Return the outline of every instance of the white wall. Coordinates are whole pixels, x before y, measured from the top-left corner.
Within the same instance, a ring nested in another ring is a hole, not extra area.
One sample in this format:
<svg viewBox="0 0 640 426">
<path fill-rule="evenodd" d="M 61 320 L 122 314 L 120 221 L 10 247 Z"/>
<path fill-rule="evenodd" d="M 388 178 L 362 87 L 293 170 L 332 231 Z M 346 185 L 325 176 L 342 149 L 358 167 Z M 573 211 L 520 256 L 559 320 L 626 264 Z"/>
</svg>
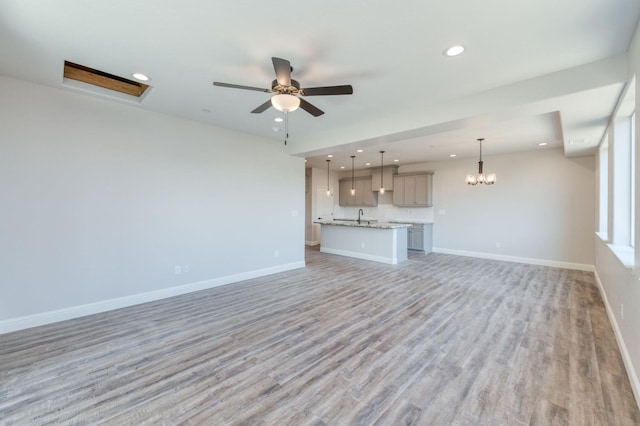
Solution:
<svg viewBox="0 0 640 426">
<path fill-rule="evenodd" d="M 628 372 L 637 402 L 640 406 L 640 380 L 638 375 L 640 371 L 640 280 L 640 249 L 640 210 L 637 206 L 640 199 L 640 149 L 636 148 L 636 155 L 635 159 L 636 169 L 635 184 L 636 190 L 635 197 L 636 201 L 635 232 L 635 269 L 626 268 L 622 262 L 599 236 L 594 236 L 596 248 L 596 257 L 595 261 L 596 271 L 607 308 Z M 634 75 L 640 75 L 640 26 L 637 30 L 628 52 L 628 81 L 632 80 Z M 635 95 L 636 103 L 640 100 L 640 85 L 636 84 L 636 91 Z M 636 129 L 640 129 L 640 121 L 636 113 Z M 636 132 L 636 147 L 640 145 L 640 138 Z M 624 317 L 620 308 L 624 303 Z M 613 170 L 609 169 L 609 182 Z M 608 217 L 612 216 L 611 210 Z"/>
<path fill-rule="evenodd" d="M 477 160 L 466 159 L 437 162 L 414 166 L 418 169 L 434 170 L 434 248 L 455 252 L 466 252 L 520 258 L 533 261 L 548 260 L 578 267 L 594 264 L 594 248 L 593 244 L 595 196 L 595 157 L 565 158 L 561 149 L 542 149 L 506 155 L 493 156 L 488 152 L 484 159 L 485 172 L 497 173 L 497 184 L 490 186 L 483 185 L 469 186 L 464 181 L 466 174 L 477 171 Z M 400 172 L 409 172 L 414 167 L 401 167 Z"/>
<path fill-rule="evenodd" d="M 321 217 L 326 218 L 324 213 L 320 207 L 326 206 L 327 174 L 327 168 L 309 168 L 305 170 L 306 175 L 310 176 L 308 193 L 307 194 L 307 205 L 310 206 L 310 213 L 306 215 L 306 224 L 305 243 L 308 245 L 316 245 L 320 243 L 321 235 L 321 225 L 312 223 Z M 329 171 L 329 187 L 332 191 L 333 209 L 334 218 L 338 207 L 339 191 L 338 173 L 334 171 Z"/>
<path fill-rule="evenodd" d="M 141 301 L 133 296 L 144 294 L 159 296 L 180 292 L 180 286 L 193 289 L 304 265 L 304 160 L 284 154 L 281 143 L 160 114 L 146 112 L 134 106 L 0 77 L 0 271 L 2 295 L 0 299 L 0 330 L 22 327 L 17 319 L 64 311 L 73 317 L 75 308 L 91 305 L 98 311 L 105 301 Z M 177 264 L 183 269 L 180 275 L 173 274 Z M 45 317 L 33 321 L 47 322 Z"/>
</svg>

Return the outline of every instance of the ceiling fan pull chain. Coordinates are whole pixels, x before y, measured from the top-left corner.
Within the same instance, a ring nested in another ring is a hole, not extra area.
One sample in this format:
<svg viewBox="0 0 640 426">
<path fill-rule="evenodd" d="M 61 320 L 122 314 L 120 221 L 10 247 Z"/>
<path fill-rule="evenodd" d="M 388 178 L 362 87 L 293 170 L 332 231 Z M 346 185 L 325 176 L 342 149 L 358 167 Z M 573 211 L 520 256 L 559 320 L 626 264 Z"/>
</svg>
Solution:
<svg viewBox="0 0 640 426">
<path fill-rule="evenodd" d="M 286 147 L 287 144 L 287 141 L 289 136 L 288 131 L 288 111 L 286 110 L 284 111 L 285 119 L 285 139 L 284 143 Z"/>
</svg>

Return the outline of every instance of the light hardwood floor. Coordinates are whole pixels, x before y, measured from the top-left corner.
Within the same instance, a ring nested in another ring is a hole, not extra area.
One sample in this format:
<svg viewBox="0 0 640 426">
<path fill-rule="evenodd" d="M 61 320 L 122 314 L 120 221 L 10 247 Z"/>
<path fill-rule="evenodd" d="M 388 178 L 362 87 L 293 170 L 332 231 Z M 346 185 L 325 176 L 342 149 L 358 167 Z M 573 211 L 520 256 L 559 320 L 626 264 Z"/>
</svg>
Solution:
<svg viewBox="0 0 640 426">
<path fill-rule="evenodd" d="M 640 424 L 640 418 L 616 343 L 592 273 L 438 254 L 411 255 L 409 261 L 394 266 L 324 254 L 308 248 L 306 268 L 138 306 L 0 336 L 0 424 L 122 424 L 373 425 L 417 424 L 422 425 L 635 425 Z"/>
</svg>

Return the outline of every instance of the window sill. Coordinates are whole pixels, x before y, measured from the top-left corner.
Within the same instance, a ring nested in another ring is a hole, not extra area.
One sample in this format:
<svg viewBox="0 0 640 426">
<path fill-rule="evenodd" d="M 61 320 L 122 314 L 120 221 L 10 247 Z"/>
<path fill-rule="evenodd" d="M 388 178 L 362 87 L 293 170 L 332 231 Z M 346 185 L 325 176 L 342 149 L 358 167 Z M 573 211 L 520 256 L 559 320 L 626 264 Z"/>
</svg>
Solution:
<svg viewBox="0 0 640 426">
<path fill-rule="evenodd" d="M 619 245 L 607 244 L 610 249 L 616 256 L 625 267 L 633 271 L 634 267 L 635 257 L 634 248 L 630 246 L 623 246 Z"/>
</svg>

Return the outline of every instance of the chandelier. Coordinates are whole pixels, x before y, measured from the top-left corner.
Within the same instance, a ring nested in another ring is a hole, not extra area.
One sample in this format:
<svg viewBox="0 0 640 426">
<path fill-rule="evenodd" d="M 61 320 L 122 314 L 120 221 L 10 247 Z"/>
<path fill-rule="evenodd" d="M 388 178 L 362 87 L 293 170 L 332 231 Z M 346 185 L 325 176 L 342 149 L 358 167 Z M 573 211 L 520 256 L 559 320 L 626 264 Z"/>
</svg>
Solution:
<svg viewBox="0 0 640 426">
<path fill-rule="evenodd" d="M 482 142 L 485 138 L 480 138 L 478 139 L 480 147 L 480 155 L 478 165 L 479 163 L 478 173 L 476 177 L 476 175 L 468 174 L 465 181 L 469 185 L 477 185 L 478 183 L 483 184 L 491 185 L 496 183 L 496 176 L 494 173 L 488 174 L 484 174 L 483 170 L 482 149 Z"/>
</svg>

